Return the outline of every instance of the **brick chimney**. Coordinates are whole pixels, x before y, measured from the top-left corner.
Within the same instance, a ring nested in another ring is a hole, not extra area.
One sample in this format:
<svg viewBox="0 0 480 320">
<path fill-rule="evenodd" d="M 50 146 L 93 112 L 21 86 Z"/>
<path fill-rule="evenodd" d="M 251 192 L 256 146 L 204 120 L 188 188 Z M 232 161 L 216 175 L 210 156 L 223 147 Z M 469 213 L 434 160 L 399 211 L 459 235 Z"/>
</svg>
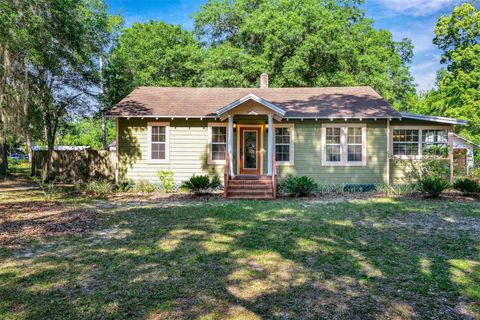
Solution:
<svg viewBox="0 0 480 320">
<path fill-rule="evenodd" d="M 269 81 L 268 74 L 264 72 L 263 72 L 260 77 L 260 88 L 263 89 L 268 88 L 269 86 Z"/>
</svg>

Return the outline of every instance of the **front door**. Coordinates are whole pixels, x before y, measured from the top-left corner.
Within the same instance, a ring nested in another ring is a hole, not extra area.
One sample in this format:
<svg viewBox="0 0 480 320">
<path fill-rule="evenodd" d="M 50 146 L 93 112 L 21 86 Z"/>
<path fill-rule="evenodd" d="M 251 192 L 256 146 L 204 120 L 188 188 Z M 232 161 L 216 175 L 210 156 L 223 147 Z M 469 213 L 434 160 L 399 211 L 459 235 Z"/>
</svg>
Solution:
<svg viewBox="0 0 480 320">
<path fill-rule="evenodd" d="M 240 174 L 250 174 L 261 175 L 261 146 L 260 142 L 261 136 L 261 128 L 257 127 L 240 127 L 240 153 L 239 157 L 240 171 L 239 169 Z"/>
</svg>

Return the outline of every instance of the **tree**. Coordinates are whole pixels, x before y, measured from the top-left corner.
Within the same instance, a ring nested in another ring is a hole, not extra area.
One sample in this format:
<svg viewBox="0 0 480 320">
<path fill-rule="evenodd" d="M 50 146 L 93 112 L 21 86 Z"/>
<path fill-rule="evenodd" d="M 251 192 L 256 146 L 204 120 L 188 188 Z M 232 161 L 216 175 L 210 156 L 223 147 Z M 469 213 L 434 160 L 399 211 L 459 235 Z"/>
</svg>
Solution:
<svg viewBox="0 0 480 320">
<path fill-rule="evenodd" d="M 270 74 L 271 85 L 277 87 L 370 85 L 378 91 L 397 108 L 401 108 L 416 91 L 407 65 L 412 56 L 412 45 L 408 39 L 398 42 L 393 41 L 391 33 L 385 30 L 375 30 L 372 20 L 366 18 L 359 6 L 360 1 L 304 0 L 209 0 L 195 16 L 195 30 L 197 35 L 208 48 L 209 56 L 212 51 L 219 50 L 223 55 L 223 61 L 237 61 L 240 53 L 243 61 L 253 62 L 253 67 L 247 68 L 246 75 L 241 67 L 232 74 L 228 73 L 228 67 L 216 70 L 215 74 L 220 74 L 219 80 L 225 79 L 225 84 L 229 87 L 233 75 L 237 82 L 248 82 L 247 86 L 257 85 L 258 77 L 252 79 L 249 73 L 253 70 L 263 70 Z"/>
<path fill-rule="evenodd" d="M 146 23 L 134 23 L 130 28 L 125 28 L 109 55 L 105 72 L 107 102 L 112 105 L 118 102 L 138 86 L 194 86 L 198 83 L 199 75 L 199 65 L 202 60 L 203 52 L 198 43 L 194 38 L 192 33 L 184 30 L 179 26 L 175 26 L 161 22 L 150 21 Z"/>
<path fill-rule="evenodd" d="M 59 131 L 57 139 L 57 143 L 60 145 L 85 146 L 89 146 L 93 149 L 103 149 L 102 135 L 103 135 L 101 124 L 101 119 L 93 118 L 85 118 L 80 120 L 68 123 L 62 126 Z M 116 132 L 114 121 L 106 121 L 106 138 L 108 144 L 115 140 Z"/>
<path fill-rule="evenodd" d="M 25 66 L 27 76 L 23 84 L 28 83 L 28 104 L 41 111 L 44 136 L 49 151 L 48 172 L 51 173 L 51 157 L 58 128 L 72 114 L 81 113 L 94 103 L 98 93 L 96 89 L 99 77 L 97 59 L 109 42 L 113 28 L 119 20 L 108 14 L 104 0 L 17 0 L 1 4 L 7 18 L 0 26 L 2 38 L 8 40 L 4 46 L 9 50 L 11 57 L 15 58 L 17 63 Z M 6 81 L 18 91 L 25 93 L 27 90 L 12 82 Z M 4 96 L 12 99 L 14 93 L 3 90 Z M 15 115 L 16 110 L 5 113 L 11 117 Z"/>
<path fill-rule="evenodd" d="M 455 7 L 450 15 L 444 15 L 440 16 L 436 25 L 434 42 L 443 52 L 440 62 L 446 66 L 438 71 L 436 82 L 437 87 L 418 95 L 417 100 L 410 102 L 410 111 L 418 113 L 450 117 L 468 120 L 467 126 L 456 128 L 461 135 L 474 142 L 480 143 L 480 23 L 480 11 L 469 3 L 465 3 L 460 6 Z"/>
<path fill-rule="evenodd" d="M 431 93 L 432 98 L 430 102 L 432 112 L 447 116 L 469 120 L 469 124 L 461 130 L 461 134 L 480 144 L 480 22 L 480 10 L 470 3 L 465 3 L 454 8 L 450 15 L 442 15 L 438 20 L 435 31 L 436 36 L 433 41 L 443 52 L 441 61 L 447 68 L 439 71 L 437 78 L 438 91 Z"/>
</svg>

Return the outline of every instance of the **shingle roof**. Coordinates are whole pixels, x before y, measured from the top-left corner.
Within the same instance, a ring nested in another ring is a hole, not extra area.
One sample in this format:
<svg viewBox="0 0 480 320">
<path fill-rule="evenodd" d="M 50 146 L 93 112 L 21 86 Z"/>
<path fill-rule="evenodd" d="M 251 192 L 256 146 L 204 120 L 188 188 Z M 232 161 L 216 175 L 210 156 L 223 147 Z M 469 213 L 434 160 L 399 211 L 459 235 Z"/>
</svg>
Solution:
<svg viewBox="0 0 480 320">
<path fill-rule="evenodd" d="M 114 117 L 216 117 L 219 109 L 249 94 L 253 94 L 285 110 L 285 118 L 317 118 L 387 118 L 402 117 L 379 94 L 370 87 L 331 87 L 309 88 L 191 88 L 157 87 L 139 87 L 118 103 L 107 115 Z"/>
</svg>

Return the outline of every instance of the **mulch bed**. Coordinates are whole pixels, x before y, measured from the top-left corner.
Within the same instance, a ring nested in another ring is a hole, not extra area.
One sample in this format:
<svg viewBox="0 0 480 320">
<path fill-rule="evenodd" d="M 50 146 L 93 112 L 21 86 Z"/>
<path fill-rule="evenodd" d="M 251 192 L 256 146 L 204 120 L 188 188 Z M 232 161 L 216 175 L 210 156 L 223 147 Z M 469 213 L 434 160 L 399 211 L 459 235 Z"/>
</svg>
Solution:
<svg viewBox="0 0 480 320">
<path fill-rule="evenodd" d="M 34 240 L 41 240 L 52 236 L 79 235 L 84 233 L 92 229 L 96 226 L 100 215 L 92 211 L 67 208 L 55 202 L 49 202 L 35 201 L 33 202 L 20 202 L 0 203 L 0 246 L 6 246 L 10 247 L 19 245 Z"/>
</svg>

